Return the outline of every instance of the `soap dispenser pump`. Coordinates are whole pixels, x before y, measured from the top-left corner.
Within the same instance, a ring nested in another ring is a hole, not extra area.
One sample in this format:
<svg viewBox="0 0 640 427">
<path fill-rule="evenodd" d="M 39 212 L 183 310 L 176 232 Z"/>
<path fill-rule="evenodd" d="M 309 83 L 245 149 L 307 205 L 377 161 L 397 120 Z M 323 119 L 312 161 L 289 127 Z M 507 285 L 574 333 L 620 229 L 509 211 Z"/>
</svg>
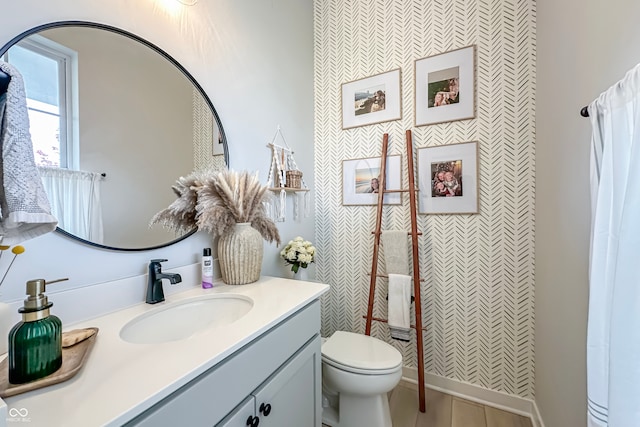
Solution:
<svg viewBox="0 0 640 427">
<path fill-rule="evenodd" d="M 26 285 L 27 297 L 24 301 L 24 306 L 18 310 L 22 315 L 22 321 L 16 324 L 9 333 L 9 349 L 8 353 L 9 371 L 9 383 L 14 384 L 22 384 L 42 378 L 58 370 L 62 364 L 62 324 L 59 318 L 50 314 L 50 307 L 53 305 L 44 294 L 47 284 L 44 279 L 29 280 Z M 49 282 L 49 284 L 65 280 L 66 278 Z"/>
</svg>

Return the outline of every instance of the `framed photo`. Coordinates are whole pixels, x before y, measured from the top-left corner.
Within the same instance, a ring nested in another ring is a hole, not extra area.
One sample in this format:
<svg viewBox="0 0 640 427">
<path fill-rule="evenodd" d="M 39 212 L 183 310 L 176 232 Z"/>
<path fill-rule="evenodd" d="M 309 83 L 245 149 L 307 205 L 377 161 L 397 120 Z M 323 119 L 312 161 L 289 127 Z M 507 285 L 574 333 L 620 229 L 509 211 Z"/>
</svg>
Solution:
<svg viewBox="0 0 640 427">
<path fill-rule="evenodd" d="M 466 119 L 471 119 L 475 117 L 475 100 L 476 96 L 475 79 L 475 45 L 421 59 L 415 61 L 415 125 L 420 126 Z"/>
<path fill-rule="evenodd" d="M 377 123 L 401 119 L 400 68 L 385 73 L 343 84 L 342 89 L 342 128 L 347 129 Z"/>
<path fill-rule="evenodd" d="M 224 155 L 224 146 L 222 137 L 222 133 L 218 127 L 215 118 L 213 118 L 212 133 L 212 155 L 215 156 L 220 155 Z"/>
<path fill-rule="evenodd" d="M 343 160 L 343 205 L 377 205 L 378 201 L 381 157 L 374 157 L 372 158 L 367 158 Z M 386 189 L 393 190 L 397 190 L 401 188 L 401 155 L 392 155 L 387 157 L 386 174 L 385 172 Z M 385 204 L 394 205 L 401 204 L 401 193 L 390 193 L 384 195 L 383 202 Z"/>
<path fill-rule="evenodd" d="M 478 165 L 477 142 L 467 142 L 434 147 L 418 148 L 419 201 L 419 214 L 465 214 L 478 213 Z"/>
</svg>

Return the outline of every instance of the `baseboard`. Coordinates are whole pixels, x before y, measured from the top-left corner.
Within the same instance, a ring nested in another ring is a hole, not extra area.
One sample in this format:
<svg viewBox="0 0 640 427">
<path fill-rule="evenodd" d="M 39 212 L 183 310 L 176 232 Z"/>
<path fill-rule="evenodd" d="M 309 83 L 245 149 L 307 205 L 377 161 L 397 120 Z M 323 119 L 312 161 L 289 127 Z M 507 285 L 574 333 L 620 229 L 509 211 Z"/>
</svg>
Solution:
<svg viewBox="0 0 640 427">
<path fill-rule="evenodd" d="M 531 419 L 534 427 L 545 427 L 545 426 L 536 401 L 534 399 L 533 403 L 533 407 Z"/>
<path fill-rule="evenodd" d="M 530 418 L 534 427 L 544 427 L 540 414 L 535 401 L 517 396 L 485 388 L 477 385 L 456 380 L 440 376 L 433 374 L 425 373 L 425 386 L 429 388 L 485 405 L 508 411 L 520 415 Z M 417 368 L 403 367 L 403 376 L 402 381 L 406 383 L 417 385 Z"/>
</svg>

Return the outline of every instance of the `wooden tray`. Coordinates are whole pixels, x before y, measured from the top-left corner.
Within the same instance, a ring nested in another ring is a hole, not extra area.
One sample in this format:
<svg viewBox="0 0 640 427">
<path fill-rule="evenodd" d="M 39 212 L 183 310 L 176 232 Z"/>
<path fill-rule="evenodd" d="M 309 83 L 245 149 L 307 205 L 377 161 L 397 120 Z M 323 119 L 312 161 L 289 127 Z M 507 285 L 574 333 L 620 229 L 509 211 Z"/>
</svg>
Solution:
<svg viewBox="0 0 640 427">
<path fill-rule="evenodd" d="M 87 329 L 69 331 L 62 334 L 63 342 L 65 337 L 69 338 L 73 334 L 86 331 L 90 334 L 83 340 L 67 347 L 63 346 L 62 351 L 62 366 L 55 372 L 43 378 L 28 383 L 20 384 L 11 384 L 8 380 L 8 357 L 0 362 L 0 397 L 5 398 L 44 387 L 63 382 L 73 377 L 82 367 L 95 341 L 98 332 L 98 328 L 85 328 Z"/>
</svg>

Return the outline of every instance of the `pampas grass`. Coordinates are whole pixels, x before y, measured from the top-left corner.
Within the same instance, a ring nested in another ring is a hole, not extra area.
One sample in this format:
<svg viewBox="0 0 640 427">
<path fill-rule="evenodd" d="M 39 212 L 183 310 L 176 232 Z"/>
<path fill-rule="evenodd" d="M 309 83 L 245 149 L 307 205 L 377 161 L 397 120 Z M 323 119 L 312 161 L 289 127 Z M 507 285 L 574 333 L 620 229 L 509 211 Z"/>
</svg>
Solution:
<svg viewBox="0 0 640 427">
<path fill-rule="evenodd" d="M 252 227 L 259 231 L 266 241 L 280 243 L 280 238 L 278 230 L 274 222 L 267 216 L 264 205 L 270 195 L 267 191 L 267 187 L 260 184 L 257 176 L 248 172 L 225 171 L 221 172 L 195 172 L 186 177 L 180 177 L 172 188 L 178 197 L 170 206 L 159 212 L 152 218 L 151 224 L 160 224 L 166 228 L 182 233 L 190 231 L 195 228 L 209 232 L 215 237 L 224 235 L 231 231 L 236 223 L 251 223 Z"/>
</svg>

